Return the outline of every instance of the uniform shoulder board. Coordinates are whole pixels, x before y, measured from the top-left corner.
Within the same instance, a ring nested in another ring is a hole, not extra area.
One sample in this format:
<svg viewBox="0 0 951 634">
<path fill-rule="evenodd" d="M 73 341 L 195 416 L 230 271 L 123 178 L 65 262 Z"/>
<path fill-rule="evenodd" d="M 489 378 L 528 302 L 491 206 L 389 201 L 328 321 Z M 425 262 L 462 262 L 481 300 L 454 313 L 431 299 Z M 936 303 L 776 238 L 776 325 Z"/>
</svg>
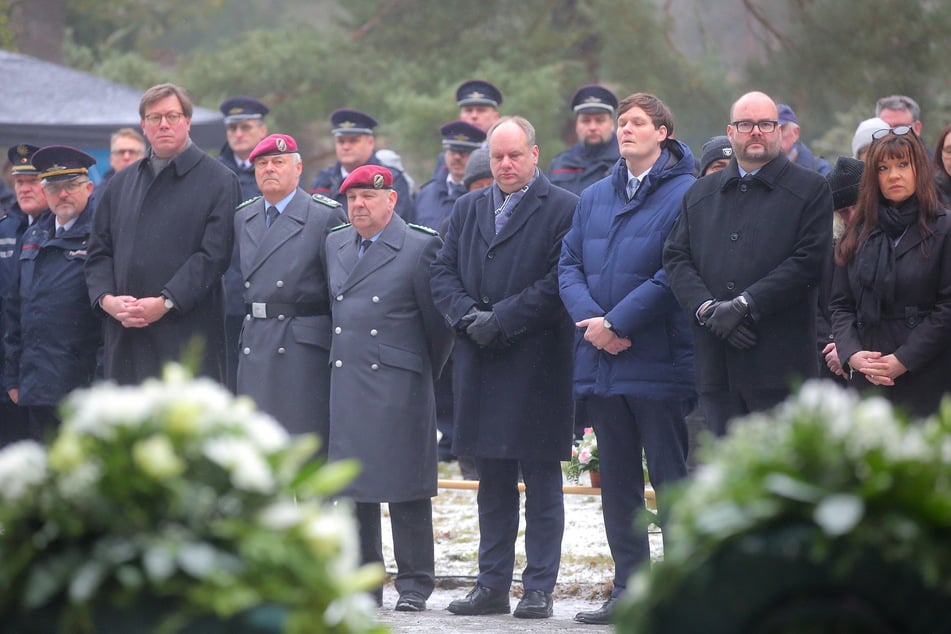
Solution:
<svg viewBox="0 0 951 634">
<path fill-rule="evenodd" d="M 335 232 L 346 228 L 351 226 L 351 223 L 344 223 L 330 229 L 330 232 Z"/>
<path fill-rule="evenodd" d="M 259 196 L 252 197 L 252 198 L 239 204 L 236 210 L 239 210 L 253 203 L 262 198 L 263 197 L 259 195 Z"/>
<path fill-rule="evenodd" d="M 438 232 L 428 227 L 418 225 L 411 223 L 407 223 L 407 226 L 415 230 L 434 236 L 438 236 L 439 234 Z"/>
<path fill-rule="evenodd" d="M 318 193 L 312 194 L 312 199 L 316 202 L 332 208 L 338 208 L 342 206 L 341 203 L 333 199 Z"/>
</svg>

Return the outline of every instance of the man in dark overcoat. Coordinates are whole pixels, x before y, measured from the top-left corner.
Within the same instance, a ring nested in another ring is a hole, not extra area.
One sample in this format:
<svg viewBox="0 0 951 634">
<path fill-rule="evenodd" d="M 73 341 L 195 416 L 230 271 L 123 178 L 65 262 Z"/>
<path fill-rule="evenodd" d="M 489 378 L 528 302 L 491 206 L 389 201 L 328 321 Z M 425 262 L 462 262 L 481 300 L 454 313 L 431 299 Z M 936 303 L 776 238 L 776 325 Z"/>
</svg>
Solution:
<svg viewBox="0 0 951 634">
<path fill-rule="evenodd" d="M 349 223 L 327 236 L 327 269 L 333 324 L 331 366 L 329 460 L 357 458 L 363 470 L 344 492 L 355 500 L 363 563 L 382 562 L 380 503 L 388 502 L 398 571 L 394 584 L 400 596 L 395 608 L 400 611 L 423 611 L 435 584 L 431 497 L 436 495 L 436 435 L 433 384 L 446 362 L 452 347 L 453 333 L 434 306 L 429 281 L 430 266 L 442 242 L 432 229 L 406 224 L 395 212 L 397 197 L 392 174 L 385 166 L 367 165 L 355 169 L 340 186 L 348 201 Z M 382 588 L 376 589 L 377 602 L 382 600 Z"/>
<path fill-rule="evenodd" d="M 296 141 L 288 135 L 274 134 L 261 140 L 249 155 L 262 196 L 242 204 L 235 217 L 235 243 L 238 250 L 246 314 L 241 332 L 237 392 L 252 397 L 260 408 L 274 417 L 292 434 L 317 433 L 325 445 L 329 430 L 330 350 L 331 326 L 325 267 L 325 241 L 330 229 L 347 221 L 339 203 L 323 196 L 309 194 L 298 186 L 302 164 Z"/>
<path fill-rule="evenodd" d="M 229 169 L 203 152 L 188 136 L 193 106 L 184 90 L 171 84 L 161 84 L 148 89 L 139 103 L 142 129 L 151 146 L 151 155 L 117 173 L 102 197 L 95 214 L 85 271 L 91 304 L 109 317 L 105 322 L 105 377 L 123 384 L 133 384 L 159 374 L 164 362 L 181 361 L 192 346 L 201 346 L 197 372 L 222 381 L 224 368 L 223 317 L 221 277 L 232 256 L 234 210 L 240 202 L 238 180 Z"/>
<path fill-rule="evenodd" d="M 478 497 L 480 528 L 478 583 L 465 599 L 453 601 L 447 609 L 458 614 L 508 613 L 520 508 L 518 482 L 520 470 L 526 485 L 526 567 L 522 576 L 525 593 L 514 613 L 517 618 L 546 618 L 552 614 L 551 594 L 557 578 L 564 521 L 561 462 L 570 456 L 573 404 L 571 389 L 573 326 L 558 295 L 557 268 L 562 239 L 569 228 L 578 196 L 552 185 L 537 169 L 538 150 L 532 125 L 521 117 L 502 118 L 489 132 L 490 163 L 495 185 L 460 197 L 454 209 L 444 245 L 433 268 L 433 293 L 438 308 L 457 331 L 453 381 L 456 411 L 453 453 L 476 457 L 480 478 Z"/>
<path fill-rule="evenodd" d="M 818 362 L 815 352 L 817 291 L 826 257 L 831 249 L 832 197 L 827 181 L 817 173 L 793 164 L 781 151 L 777 105 L 765 94 L 755 91 L 742 96 L 731 108 L 731 122 L 726 129 L 734 154 L 727 168 L 698 180 L 685 195 L 680 217 L 665 245 L 664 264 L 673 292 L 693 323 L 700 406 L 713 433 L 725 434 L 729 419 L 773 407 L 787 397 L 794 383 L 818 375 Z"/>
</svg>

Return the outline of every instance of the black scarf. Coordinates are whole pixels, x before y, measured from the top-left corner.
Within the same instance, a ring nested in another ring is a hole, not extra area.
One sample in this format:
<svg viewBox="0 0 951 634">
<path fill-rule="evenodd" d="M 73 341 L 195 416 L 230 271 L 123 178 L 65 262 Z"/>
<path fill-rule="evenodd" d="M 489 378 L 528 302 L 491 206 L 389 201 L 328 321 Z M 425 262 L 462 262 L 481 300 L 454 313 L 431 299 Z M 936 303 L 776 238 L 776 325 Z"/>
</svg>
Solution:
<svg viewBox="0 0 951 634">
<path fill-rule="evenodd" d="M 894 258 L 894 244 L 918 218 L 918 200 L 913 196 L 894 208 L 884 201 L 879 202 L 878 213 L 879 228 L 871 233 L 858 252 L 853 267 L 854 273 L 849 276 L 853 294 L 856 299 L 856 309 L 858 321 L 870 325 L 880 324 L 882 305 L 893 302 L 895 293 Z"/>
</svg>

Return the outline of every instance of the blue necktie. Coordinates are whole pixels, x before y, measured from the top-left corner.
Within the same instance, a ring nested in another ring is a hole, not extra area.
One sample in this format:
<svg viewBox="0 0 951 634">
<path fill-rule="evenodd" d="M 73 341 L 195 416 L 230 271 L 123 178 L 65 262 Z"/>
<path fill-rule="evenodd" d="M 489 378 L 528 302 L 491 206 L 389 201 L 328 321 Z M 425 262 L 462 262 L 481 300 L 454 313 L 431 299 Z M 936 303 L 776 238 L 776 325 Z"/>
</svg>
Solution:
<svg viewBox="0 0 951 634">
<path fill-rule="evenodd" d="M 58 238 L 62 237 L 62 236 L 65 232 L 65 227 L 59 225 L 56 229 L 55 233 L 55 237 Z"/>
<path fill-rule="evenodd" d="M 637 177 L 631 177 L 628 182 L 627 187 L 627 197 L 629 202 L 633 198 L 636 192 L 639 185 L 639 181 Z"/>
<path fill-rule="evenodd" d="M 277 218 L 279 214 L 278 209 L 274 206 L 269 206 L 266 211 L 266 228 L 269 228 Z"/>
<path fill-rule="evenodd" d="M 373 243 L 372 240 L 367 239 L 363 239 L 360 244 L 360 247 L 358 251 L 358 256 L 361 257 L 363 256 Z"/>
</svg>

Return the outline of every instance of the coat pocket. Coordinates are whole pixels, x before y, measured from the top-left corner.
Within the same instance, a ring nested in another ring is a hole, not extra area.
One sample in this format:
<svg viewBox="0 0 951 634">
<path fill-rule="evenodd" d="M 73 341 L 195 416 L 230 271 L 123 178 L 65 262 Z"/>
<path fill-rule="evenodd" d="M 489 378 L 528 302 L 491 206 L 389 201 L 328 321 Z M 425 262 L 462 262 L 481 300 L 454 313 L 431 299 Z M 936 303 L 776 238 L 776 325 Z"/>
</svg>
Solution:
<svg viewBox="0 0 951 634">
<path fill-rule="evenodd" d="M 329 351 L 331 344 L 331 326 L 329 317 L 323 316 L 317 316 L 315 317 L 302 317 L 294 318 L 291 324 L 291 330 L 295 341 L 300 344 L 316 346 Z"/>
<path fill-rule="evenodd" d="M 411 371 L 421 375 L 423 369 L 423 361 L 421 356 L 411 351 L 406 350 L 383 344 L 379 345 L 380 353 L 380 362 L 385 365 Z"/>
</svg>

